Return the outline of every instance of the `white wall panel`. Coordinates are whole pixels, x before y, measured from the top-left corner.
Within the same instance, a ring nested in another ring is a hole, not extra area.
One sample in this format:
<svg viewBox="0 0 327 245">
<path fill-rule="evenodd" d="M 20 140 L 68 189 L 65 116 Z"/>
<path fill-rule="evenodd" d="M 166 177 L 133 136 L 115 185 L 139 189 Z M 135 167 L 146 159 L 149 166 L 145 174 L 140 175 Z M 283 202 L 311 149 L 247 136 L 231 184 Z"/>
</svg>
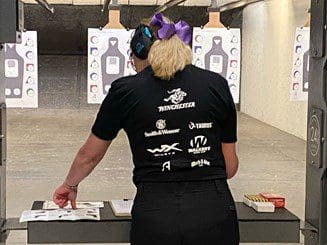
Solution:
<svg viewBox="0 0 327 245">
<path fill-rule="evenodd" d="M 287 132 L 304 139 L 306 138 L 307 108 L 307 102 L 290 102 L 290 83 L 293 60 L 293 50 L 296 27 L 302 26 L 306 20 L 307 16 L 306 11 L 310 4 L 310 0 L 271 0 L 255 3 L 244 8 L 243 15 L 242 46 L 242 70 L 241 93 L 241 111 L 253 117 Z"/>
</svg>

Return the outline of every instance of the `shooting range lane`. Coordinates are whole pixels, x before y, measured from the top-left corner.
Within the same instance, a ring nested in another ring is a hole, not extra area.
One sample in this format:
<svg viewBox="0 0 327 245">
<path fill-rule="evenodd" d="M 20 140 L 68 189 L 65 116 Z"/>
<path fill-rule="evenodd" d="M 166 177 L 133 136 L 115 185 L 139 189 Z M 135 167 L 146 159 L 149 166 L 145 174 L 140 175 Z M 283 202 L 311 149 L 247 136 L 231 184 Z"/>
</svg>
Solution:
<svg viewBox="0 0 327 245">
<path fill-rule="evenodd" d="M 39 52 L 41 61 L 45 61 L 46 66 L 40 66 L 40 110 L 8 110 L 8 141 L 7 212 L 8 218 L 19 216 L 22 210 L 29 209 L 34 200 L 50 200 L 53 189 L 62 181 L 77 151 L 88 135 L 98 107 L 97 105 L 85 107 L 86 89 L 86 69 L 87 65 L 85 57 L 85 41 L 81 36 L 82 31 L 77 37 L 81 42 L 68 41 L 77 49 L 67 53 L 62 51 L 50 52 Z M 240 202 L 244 193 L 258 193 L 264 191 L 278 192 L 287 197 L 287 208 L 303 219 L 304 213 L 305 149 L 305 142 L 276 129 L 259 122 L 243 114 L 239 114 L 239 154 L 241 166 L 237 177 L 231 181 L 231 188 L 236 200 Z M 120 133 L 103 162 L 91 176 L 80 185 L 79 200 L 104 200 L 134 197 L 135 189 L 131 181 L 132 169 L 131 156 L 127 139 L 124 133 Z M 211 45 L 212 49 L 204 60 L 211 60 L 217 70 L 223 72 L 224 62 L 226 55 L 214 51 L 222 48 Z M 26 244 L 26 231 L 12 233 L 7 244 Z M 85 31 L 90 25 L 76 22 L 79 27 Z M 230 66 L 237 69 L 239 63 L 234 59 Z M 233 46 L 229 52 L 235 56 L 239 54 Z M 19 63 L 11 62 L 9 68 L 18 67 Z M 60 65 L 54 68 L 52 60 L 56 60 Z M 13 77 L 17 75 L 13 69 L 9 75 Z M 235 76 L 236 71 L 229 76 L 232 81 Z M 260 234 L 260 229 L 250 229 Z M 43 50 L 44 46 L 39 45 L 39 50 Z M 50 35 L 42 35 L 50 40 Z M 282 237 L 286 234 L 276 232 Z M 13 91 L 19 91 L 14 86 Z M 272 229 L 260 228 L 267 231 Z M 213 42 L 220 39 L 213 38 Z M 63 79 L 57 82 L 58 77 Z M 26 57 L 30 57 L 28 51 Z"/>
<path fill-rule="evenodd" d="M 53 109 L 25 110 L 10 109 L 8 113 L 8 155 L 7 178 L 7 217 L 18 217 L 22 210 L 29 210 L 33 201 L 50 199 L 52 190 L 58 185 L 66 172 L 76 152 L 88 134 L 97 110 L 57 110 Z M 269 190 L 284 194 L 287 198 L 286 208 L 302 219 L 304 218 L 305 142 L 299 139 L 251 118 L 243 114 L 239 114 L 239 141 L 238 148 L 240 160 L 240 170 L 237 177 L 230 182 L 232 191 L 237 201 L 241 201 L 244 193 L 258 193 L 264 190 Z M 79 200 L 106 200 L 133 197 L 135 190 L 131 180 L 132 168 L 130 152 L 126 136 L 122 131 L 110 148 L 109 152 L 93 174 L 80 185 Z M 7 244 L 25 244 L 26 238 L 26 231 L 20 232 L 11 232 Z"/>
</svg>

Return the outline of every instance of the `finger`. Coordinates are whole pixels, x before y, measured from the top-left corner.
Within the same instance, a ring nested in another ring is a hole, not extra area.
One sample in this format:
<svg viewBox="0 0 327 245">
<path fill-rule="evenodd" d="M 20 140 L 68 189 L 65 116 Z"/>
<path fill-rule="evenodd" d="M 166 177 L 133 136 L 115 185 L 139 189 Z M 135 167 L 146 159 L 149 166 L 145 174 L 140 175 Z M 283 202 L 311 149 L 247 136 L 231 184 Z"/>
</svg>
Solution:
<svg viewBox="0 0 327 245">
<path fill-rule="evenodd" d="M 56 200 L 55 204 L 56 203 L 58 205 L 62 205 L 68 202 L 68 198 L 64 197 L 57 197 Z"/>
<path fill-rule="evenodd" d="M 60 203 L 59 201 L 57 205 L 61 208 L 63 208 L 65 203 L 67 202 L 65 200 L 61 200 Z"/>
<path fill-rule="evenodd" d="M 67 202 L 67 199 L 60 199 L 58 203 L 62 205 L 63 204 Z"/>
<path fill-rule="evenodd" d="M 69 201 L 66 201 L 62 203 L 61 204 L 60 208 L 65 208 L 67 206 L 68 202 Z"/>
<path fill-rule="evenodd" d="M 63 199 L 67 198 L 67 195 L 60 194 L 56 192 L 53 194 L 53 201 L 60 200 L 58 199 Z"/>
<path fill-rule="evenodd" d="M 58 195 L 57 197 L 56 191 L 53 195 L 53 198 L 52 198 L 55 203 L 57 203 L 58 199 Z"/>
<path fill-rule="evenodd" d="M 77 209 L 76 204 L 76 199 L 72 199 L 74 200 L 71 200 L 71 205 L 73 209 Z"/>
<path fill-rule="evenodd" d="M 63 199 L 59 197 L 54 197 L 54 199 L 53 200 L 56 205 L 59 205 L 62 201 L 63 203 Z"/>
</svg>

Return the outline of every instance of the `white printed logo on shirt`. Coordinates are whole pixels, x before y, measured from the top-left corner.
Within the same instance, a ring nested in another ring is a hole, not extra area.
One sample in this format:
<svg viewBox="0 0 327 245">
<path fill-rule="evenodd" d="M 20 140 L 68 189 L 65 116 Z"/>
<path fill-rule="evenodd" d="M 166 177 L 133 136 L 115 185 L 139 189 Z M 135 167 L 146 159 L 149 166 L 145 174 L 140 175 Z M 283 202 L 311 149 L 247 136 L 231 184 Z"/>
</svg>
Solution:
<svg viewBox="0 0 327 245">
<path fill-rule="evenodd" d="M 188 149 L 189 154 L 190 153 L 197 154 L 202 154 L 206 152 L 211 150 L 211 148 L 210 146 L 206 146 L 207 142 L 207 138 L 205 136 L 199 135 L 201 136 L 196 136 L 195 138 L 190 141 L 190 146 L 193 148 Z"/>
<path fill-rule="evenodd" d="M 182 102 L 183 101 L 185 96 L 187 96 L 187 93 L 181 90 L 181 88 L 177 88 L 179 89 L 175 89 L 171 91 L 167 91 L 169 92 L 167 93 L 171 95 L 167 98 L 163 100 L 166 102 L 167 102 L 171 101 L 174 104 L 178 104 Z"/>
<path fill-rule="evenodd" d="M 166 125 L 166 121 L 161 119 L 156 122 L 156 127 L 160 130 L 161 130 L 165 129 Z"/>
<path fill-rule="evenodd" d="M 167 171 L 165 170 L 170 171 L 171 169 L 171 163 L 172 162 L 168 161 L 164 163 L 163 162 L 162 168 L 162 172 Z"/>
<path fill-rule="evenodd" d="M 165 129 L 166 127 L 166 121 L 161 119 L 156 122 L 156 126 L 158 130 L 159 131 L 146 132 L 144 133 L 145 137 L 151 137 L 164 135 L 168 135 L 175 134 L 180 132 L 180 129 Z"/>
<path fill-rule="evenodd" d="M 208 160 L 204 159 L 199 159 L 201 160 L 193 161 L 191 164 L 191 166 L 192 168 L 197 166 L 202 167 L 206 165 L 206 166 L 210 166 L 210 162 Z"/>
<path fill-rule="evenodd" d="M 190 122 L 189 125 L 189 127 L 191 130 L 196 129 L 207 129 L 212 128 L 213 123 L 212 122 L 208 123 L 198 123 Z"/>
<path fill-rule="evenodd" d="M 177 152 L 175 151 L 179 151 L 181 152 L 182 150 L 176 147 L 180 144 L 179 143 L 175 143 L 171 145 L 164 144 L 166 145 L 161 145 L 161 147 L 159 148 L 151 149 L 147 149 L 147 151 L 153 154 L 155 155 L 153 156 L 164 156 L 173 155 Z"/>
<path fill-rule="evenodd" d="M 195 102 L 181 103 L 187 95 L 188 94 L 180 89 L 182 88 L 178 88 L 176 89 L 171 90 L 173 91 L 168 91 L 166 92 L 170 95 L 169 97 L 164 99 L 165 102 L 170 102 L 173 104 L 169 105 L 159 106 L 158 108 L 159 112 L 163 112 L 167 111 L 184 109 L 189 108 L 194 108 L 195 106 Z"/>
</svg>

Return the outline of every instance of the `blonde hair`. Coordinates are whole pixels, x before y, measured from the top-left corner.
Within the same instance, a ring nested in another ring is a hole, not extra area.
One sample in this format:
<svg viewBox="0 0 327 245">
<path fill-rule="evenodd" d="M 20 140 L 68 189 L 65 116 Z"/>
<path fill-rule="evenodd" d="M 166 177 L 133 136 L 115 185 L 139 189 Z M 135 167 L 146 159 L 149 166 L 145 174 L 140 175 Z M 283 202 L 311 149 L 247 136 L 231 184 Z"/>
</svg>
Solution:
<svg viewBox="0 0 327 245">
<path fill-rule="evenodd" d="M 149 51 L 148 60 L 154 72 L 155 76 L 161 79 L 165 80 L 169 80 L 173 78 L 176 72 L 181 71 L 188 65 L 192 63 L 192 51 L 189 45 L 186 45 L 176 34 L 169 39 L 165 40 L 156 40 Z M 166 22 L 171 22 L 167 18 L 163 18 L 168 21 Z"/>
</svg>

